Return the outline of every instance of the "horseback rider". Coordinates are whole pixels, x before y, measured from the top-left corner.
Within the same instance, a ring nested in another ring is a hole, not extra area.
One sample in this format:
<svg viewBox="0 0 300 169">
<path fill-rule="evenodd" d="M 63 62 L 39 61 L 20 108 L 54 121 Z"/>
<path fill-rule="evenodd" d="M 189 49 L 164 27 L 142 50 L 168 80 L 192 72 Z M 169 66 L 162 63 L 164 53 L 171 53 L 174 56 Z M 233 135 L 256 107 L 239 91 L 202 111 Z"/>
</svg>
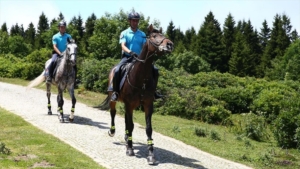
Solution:
<svg viewBox="0 0 300 169">
<path fill-rule="evenodd" d="M 120 69 L 122 65 L 132 62 L 133 58 L 138 56 L 141 53 L 143 46 L 146 42 L 146 36 L 144 32 L 139 29 L 138 28 L 140 17 L 139 13 L 135 12 L 132 12 L 128 14 L 128 21 L 130 25 L 130 27 L 125 30 L 121 32 L 119 43 L 121 44 L 122 52 L 122 58 L 118 65 L 116 67 L 113 80 L 113 93 L 111 97 L 111 101 L 116 102 L 118 98 L 119 92 L 120 74 Z M 153 65 L 154 72 L 155 88 L 155 90 L 158 82 L 158 75 L 159 77 L 158 69 Z M 153 98 L 158 99 L 164 97 L 161 95 L 156 91 Z"/>
<path fill-rule="evenodd" d="M 67 46 L 67 38 L 72 39 L 71 35 L 67 33 L 66 32 L 66 22 L 63 20 L 62 20 L 58 23 L 58 27 L 59 31 L 57 34 L 53 35 L 52 39 L 53 47 L 52 58 L 50 63 L 46 70 L 46 72 L 47 80 L 46 78 L 47 83 L 51 83 L 52 81 L 53 76 L 53 72 L 55 68 L 56 65 L 55 64 L 57 58 L 59 57 L 59 58 L 63 57 L 63 55 L 62 53 L 66 50 Z M 75 78 L 76 80 L 77 69 L 76 65 L 74 66 L 75 72 Z"/>
</svg>

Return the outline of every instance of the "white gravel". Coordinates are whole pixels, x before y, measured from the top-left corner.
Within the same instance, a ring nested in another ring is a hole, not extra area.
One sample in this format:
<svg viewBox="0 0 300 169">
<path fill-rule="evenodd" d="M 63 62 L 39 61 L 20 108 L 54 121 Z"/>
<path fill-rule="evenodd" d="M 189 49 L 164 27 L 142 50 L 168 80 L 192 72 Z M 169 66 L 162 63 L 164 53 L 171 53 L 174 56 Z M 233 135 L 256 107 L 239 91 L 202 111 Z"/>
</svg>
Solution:
<svg viewBox="0 0 300 169">
<path fill-rule="evenodd" d="M 135 123 L 135 127 L 133 132 L 134 150 L 136 156 L 132 157 L 126 156 L 125 152 L 124 129 L 124 119 L 116 115 L 116 133 L 114 137 L 109 137 L 107 133 L 110 126 L 110 117 L 109 112 L 103 111 L 89 107 L 84 104 L 77 102 L 75 109 L 75 119 L 74 123 L 60 123 L 57 117 L 56 110 L 57 106 L 56 99 L 56 93 L 51 95 L 51 99 L 53 115 L 51 116 L 47 115 L 47 99 L 45 90 L 33 89 L 28 90 L 24 87 L 0 82 L 0 106 L 5 109 L 15 114 L 20 116 L 24 119 L 40 129 L 62 140 L 90 157 L 102 166 L 115 169 L 132 168 L 138 169 L 157 168 L 169 169 L 182 168 L 215 169 L 249 169 L 250 167 L 227 160 L 221 158 L 207 153 L 172 138 L 167 137 L 155 132 L 153 134 L 155 152 L 155 156 L 158 163 L 157 165 L 148 165 L 146 159 L 147 155 L 146 136 L 145 129 L 140 125 Z M 71 108 L 71 101 L 65 99 L 64 110 L 65 115 L 69 115 Z"/>
</svg>

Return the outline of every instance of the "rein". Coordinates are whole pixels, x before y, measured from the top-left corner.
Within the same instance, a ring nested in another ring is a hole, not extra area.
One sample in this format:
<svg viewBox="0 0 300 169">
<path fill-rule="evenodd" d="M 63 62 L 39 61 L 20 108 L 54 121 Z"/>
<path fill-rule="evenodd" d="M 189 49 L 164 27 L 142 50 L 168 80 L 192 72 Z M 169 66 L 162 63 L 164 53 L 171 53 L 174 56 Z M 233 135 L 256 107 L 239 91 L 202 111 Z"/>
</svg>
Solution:
<svg viewBox="0 0 300 169">
<path fill-rule="evenodd" d="M 160 46 L 166 38 L 165 37 L 157 44 L 153 42 L 149 39 L 147 39 L 148 47 L 149 45 L 149 43 L 156 48 L 155 52 L 150 55 L 149 54 L 149 50 L 146 55 L 146 59 L 143 60 L 138 58 L 139 57 L 134 56 L 135 59 L 140 62 L 144 63 L 151 57 L 158 52 L 157 51 L 157 50 L 162 51 L 162 48 Z"/>
<path fill-rule="evenodd" d="M 134 56 L 135 59 L 140 62 L 145 63 L 146 63 L 147 60 L 157 53 L 158 50 L 161 51 L 163 50 L 160 46 L 166 38 L 165 37 L 158 43 L 157 44 L 152 41 L 148 38 L 147 41 L 149 47 L 149 43 L 153 46 L 154 46 L 156 50 L 150 55 L 149 54 L 150 52 L 148 51 L 146 55 L 146 58 L 144 60 L 137 58 L 139 57 Z M 127 80 L 128 84 L 132 87 L 140 90 L 145 91 L 146 87 L 146 85 L 147 84 L 143 83 L 143 87 L 141 88 L 135 86 L 130 83 L 129 76 L 128 78 L 129 73 L 128 72 L 126 79 L 127 77 Z"/>
</svg>

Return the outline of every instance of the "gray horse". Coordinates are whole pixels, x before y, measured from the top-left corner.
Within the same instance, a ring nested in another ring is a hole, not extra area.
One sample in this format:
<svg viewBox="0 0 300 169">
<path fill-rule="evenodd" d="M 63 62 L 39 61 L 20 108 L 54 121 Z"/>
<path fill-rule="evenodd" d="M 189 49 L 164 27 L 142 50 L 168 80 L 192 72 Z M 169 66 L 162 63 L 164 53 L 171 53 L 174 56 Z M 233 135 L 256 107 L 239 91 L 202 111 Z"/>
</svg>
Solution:
<svg viewBox="0 0 300 169">
<path fill-rule="evenodd" d="M 51 95 L 51 86 L 52 84 L 58 87 L 58 95 L 57 97 L 58 107 L 57 111 L 60 122 L 64 122 L 63 109 L 64 100 L 63 99 L 63 91 L 67 88 L 68 91 L 72 100 L 72 104 L 71 113 L 69 117 L 69 121 L 73 123 L 74 117 L 74 115 L 76 100 L 74 93 L 75 73 L 74 66 L 76 63 L 77 45 L 73 39 L 68 39 L 67 49 L 63 52 L 63 56 L 62 58 L 58 58 L 57 63 L 58 63 L 56 68 L 57 70 L 55 76 L 52 80 L 52 83 L 46 83 L 47 88 L 48 108 L 48 114 L 52 116 L 51 105 L 50 97 Z M 46 78 L 45 73 L 46 68 L 47 68 L 51 61 L 51 59 L 49 59 L 45 64 L 45 69 L 41 74 L 41 75 L 36 78 L 32 81 L 30 83 L 27 88 L 31 88 L 36 86 L 43 82 Z"/>
</svg>

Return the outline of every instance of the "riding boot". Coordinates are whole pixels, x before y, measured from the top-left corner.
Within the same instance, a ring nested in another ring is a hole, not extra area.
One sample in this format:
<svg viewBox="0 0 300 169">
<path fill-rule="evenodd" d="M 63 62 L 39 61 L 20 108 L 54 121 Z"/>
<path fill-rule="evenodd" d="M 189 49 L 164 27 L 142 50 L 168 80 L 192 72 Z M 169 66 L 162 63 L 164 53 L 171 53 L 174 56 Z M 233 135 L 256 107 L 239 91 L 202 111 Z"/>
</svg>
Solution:
<svg viewBox="0 0 300 169">
<path fill-rule="evenodd" d="M 53 72 L 54 70 L 53 71 L 54 67 L 53 69 L 54 65 L 53 61 L 52 60 L 48 67 L 48 73 L 46 81 L 48 83 L 52 83 Z"/>
<path fill-rule="evenodd" d="M 154 86 L 155 84 L 154 88 L 155 88 L 154 98 L 157 99 L 163 98 L 163 95 L 162 95 L 156 90 L 158 82 L 159 72 L 158 74 L 158 70 L 153 64 L 153 68 L 154 72 L 153 74 L 154 78 Z"/>
<path fill-rule="evenodd" d="M 111 100 L 112 102 L 116 102 L 118 99 L 119 92 L 118 94 L 119 88 L 119 73 L 118 68 L 116 68 L 113 79 L 113 93 L 111 97 Z"/>
</svg>

